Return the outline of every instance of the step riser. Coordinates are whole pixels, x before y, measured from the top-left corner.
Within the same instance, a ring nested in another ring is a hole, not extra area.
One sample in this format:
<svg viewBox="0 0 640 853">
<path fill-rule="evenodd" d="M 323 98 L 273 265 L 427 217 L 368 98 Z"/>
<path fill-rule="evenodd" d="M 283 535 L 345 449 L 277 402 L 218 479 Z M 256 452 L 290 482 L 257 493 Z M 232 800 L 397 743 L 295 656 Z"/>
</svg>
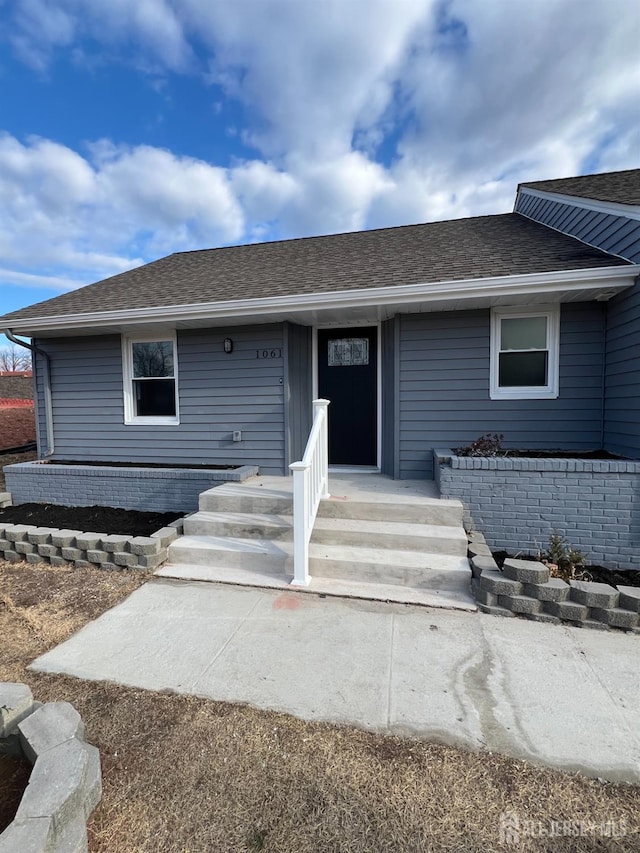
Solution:
<svg viewBox="0 0 640 853">
<path fill-rule="evenodd" d="M 329 529 L 323 530 L 316 528 L 313 532 L 310 542 L 321 544 L 376 548 L 383 550 L 405 550 L 462 557 L 466 555 L 468 544 L 466 538 L 458 537 L 435 537 L 406 534 L 399 535 L 387 533 L 369 534 L 363 540 L 363 534 L 357 530 L 341 530 Z"/>
<path fill-rule="evenodd" d="M 367 582 L 434 590 L 468 592 L 472 573 L 463 571 L 451 571 L 425 568 L 421 571 L 400 566 L 387 566 L 373 565 L 348 561 L 328 560 L 316 557 L 310 557 L 310 574 L 313 576 L 350 581 Z"/>
<path fill-rule="evenodd" d="M 411 523 L 451 526 L 460 526 L 462 522 L 462 507 L 406 504 L 408 505 L 355 502 L 343 502 L 336 500 L 320 501 L 318 516 L 322 518 L 343 518 L 356 520 L 379 521 L 393 521 Z"/>
<path fill-rule="evenodd" d="M 293 515 L 293 504 L 292 499 L 264 496 L 220 495 L 215 495 L 215 489 L 213 494 L 205 493 L 200 495 L 199 504 L 200 511 L 260 514 Z"/>
<path fill-rule="evenodd" d="M 409 504 L 391 504 L 355 501 L 321 500 L 317 516 L 325 518 L 343 518 L 356 520 L 389 521 L 450 526 L 458 526 L 462 524 L 462 508 L 457 506 Z M 199 507 L 200 511 L 259 514 L 293 515 L 293 500 L 269 496 L 217 495 L 213 490 L 200 496 Z"/>
<path fill-rule="evenodd" d="M 184 535 L 202 535 L 263 540 L 275 540 L 292 541 L 293 533 L 290 526 L 277 527 L 273 525 L 263 525 L 233 521 L 210 521 L 186 518 L 184 524 Z"/>
<path fill-rule="evenodd" d="M 179 541 L 169 546 L 169 562 L 201 565 L 206 566 L 227 566 L 255 571 L 267 574 L 278 574 L 283 572 L 287 569 L 289 561 L 285 553 L 281 557 L 267 554 L 250 554 L 240 551 L 216 549 L 194 548 L 179 545 Z"/>
</svg>

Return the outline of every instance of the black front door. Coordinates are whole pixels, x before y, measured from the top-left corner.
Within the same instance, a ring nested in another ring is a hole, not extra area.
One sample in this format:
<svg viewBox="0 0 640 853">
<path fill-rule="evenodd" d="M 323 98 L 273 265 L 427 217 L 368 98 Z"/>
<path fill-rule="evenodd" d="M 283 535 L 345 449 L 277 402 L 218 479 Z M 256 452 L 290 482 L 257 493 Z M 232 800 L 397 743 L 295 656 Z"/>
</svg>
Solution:
<svg viewBox="0 0 640 853">
<path fill-rule="evenodd" d="M 318 330 L 318 396 L 330 400 L 328 412 L 329 463 L 333 465 L 364 466 L 376 466 L 377 459 L 377 327 L 352 327 Z"/>
</svg>

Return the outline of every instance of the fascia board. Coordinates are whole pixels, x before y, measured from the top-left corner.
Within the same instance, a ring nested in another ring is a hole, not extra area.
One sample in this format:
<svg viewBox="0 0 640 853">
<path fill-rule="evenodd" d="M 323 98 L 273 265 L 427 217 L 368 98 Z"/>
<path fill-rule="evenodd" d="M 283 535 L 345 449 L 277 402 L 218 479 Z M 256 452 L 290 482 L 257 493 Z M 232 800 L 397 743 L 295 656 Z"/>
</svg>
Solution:
<svg viewBox="0 0 640 853">
<path fill-rule="evenodd" d="M 115 324 L 128 325 L 152 322 L 172 323 L 191 320 L 253 317 L 260 315 L 300 311 L 363 307 L 374 305 L 425 303 L 454 298 L 460 300 L 484 297 L 533 294 L 607 288 L 619 290 L 631 286 L 640 272 L 640 264 L 629 264 L 623 266 L 591 269 L 556 271 L 541 273 L 371 288 L 315 294 L 294 295 L 183 305 L 84 313 L 71 315 L 25 318 L 5 326 L 16 332 L 26 334 L 68 329 L 85 329 Z"/>
<path fill-rule="evenodd" d="M 523 186 L 519 188 L 518 195 L 528 195 L 533 197 L 561 203 L 608 214 L 618 217 L 622 216 L 631 219 L 640 220 L 640 205 L 601 201 L 596 199 L 552 192 Z M 517 212 L 517 200 L 515 211 Z"/>
</svg>

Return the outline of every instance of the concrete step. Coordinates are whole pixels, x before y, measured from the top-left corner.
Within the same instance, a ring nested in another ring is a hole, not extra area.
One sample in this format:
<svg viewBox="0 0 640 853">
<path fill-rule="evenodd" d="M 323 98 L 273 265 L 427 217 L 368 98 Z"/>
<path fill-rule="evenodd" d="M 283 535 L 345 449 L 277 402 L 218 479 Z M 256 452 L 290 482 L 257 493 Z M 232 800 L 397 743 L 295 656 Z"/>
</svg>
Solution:
<svg viewBox="0 0 640 853">
<path fill-rule="evenodd" d="M 345 518 L 375 521 L 390 521 L 450 526 L 461 525 L 463 508 L 460 501 L 431 498 L 418 498 L 412 495 L 397 495 L 389 496 L 382 493 L 374 493 L 365 499 L 336 495 L 320 502 L 318 518 Z M 292 516 L 293 510 L 292 490 L 245 484 L 227 484 L 207 490 L 200 495 L 199 507 L 200 511 Z"/>
<path fill-rule="evenodd" d="M 471 576 L 469 562 L 465 557 L 409 551 L 382 550 L 374 548 L 348 547 L 311 542 L 309 549 L 309 569 L 311 576 L 339 579 L 355 582 L 366 582 L 423 588 L 468 592 Z"/>
<path fill-rule="evenodd" d="M 462 526 L 463 510 L 462 503 L 456 500 L 424 499 L 402 499 L 394 496 L 393 500 L 371 500 L 351 499 L 347 497 L 333 496 L 320 502 L 317 518 L 344 518 L 377 521 L 389 521 L 450 526 Z"/>
<path fill-rule="evenodd" d="M 215 487 L 200 494 L 199 507 L 200 511 L 263 514 L 275 514 L 292 515 L 293 509 L 293 500 L 291 491 L 256 486 L 229 484 Z"/>
<path fill-rule="evenodd" d="M 391 602 L 460 610 L 471 612 L 477 611 L 477 605 L 467 588 L 461 591 L 406 587 L 389 584 L 353 581 L 329 578 L 312 578 L 308 588 L 292 587 L 290 583 L 291 577 L 283 573 L 263 574 L 251 570 L 189 564 L 170 564 L 157 569 L 154 573 L 158 578 L 228 584 L 280 590 L 282 591 L 315 594 L 384 602 Z"/>
<path fill-rule="evenodd" d="M 467 538 L 462 527 L 387 521 L 377 521 L 347 518 L 333 518 L 317 517 L 311 539 L 311 543 L 317 543 L 361 547 L 417 551 L 425 553 L 442 554 L 462 557 L 466 555 L 468 544 Z"/>
<path fill-rule="evenodd" d="M 293 521 L 291 517 L 268 514 L 264 514 L 237 512 L 221 512 L 199 511 L 184 519 L 184 533 L 191 536 L 200 535 L 207 535 L 219 537 L 230 537 L 246 539 L 267 539 L 272 540 L 291 539 L 293 535 Z"/>
<path fill-rule="evenodd" d="M 189 535 L 180 537 L 170 544 L 168 551 L 169 564 L 192 563 L 198 565 L 211 565 L 253 569 L 267 574 L 288 571 L 291 559 L 292 543 L 279 543 L 268 540 L 247 539 L 206 535 Z"/>
</svg>

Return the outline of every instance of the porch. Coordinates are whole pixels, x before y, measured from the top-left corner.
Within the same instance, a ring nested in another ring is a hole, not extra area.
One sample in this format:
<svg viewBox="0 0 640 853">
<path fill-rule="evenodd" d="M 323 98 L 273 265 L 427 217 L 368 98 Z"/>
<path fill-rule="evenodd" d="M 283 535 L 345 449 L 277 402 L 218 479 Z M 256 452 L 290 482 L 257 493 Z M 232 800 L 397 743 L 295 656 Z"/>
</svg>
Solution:
<svg viewBox="0 0 640 853">
<path fill-rule="evenodd" d="M 383 474 L 329 473 L 329 497 L 320 500 L 308 547 L 309 584 L 301 589 L 316 594 L 468 610 L 477 609 L 469 592 L 470 570 L 466 557 L 467 539 L 462 524 L 462 502 L 440 499 L 436 483 L 426 480 L 395 480 Z M 290 589 L 294 573 L 293 499 L 294 477 L 257 476 L 240 483 L 225 484 L 201 493 L 198 511 L 185 519 L 184 535 L 169 546 L 169 562 L 155 572 L 160 577 L 276 589 Z"/>
</svg>

